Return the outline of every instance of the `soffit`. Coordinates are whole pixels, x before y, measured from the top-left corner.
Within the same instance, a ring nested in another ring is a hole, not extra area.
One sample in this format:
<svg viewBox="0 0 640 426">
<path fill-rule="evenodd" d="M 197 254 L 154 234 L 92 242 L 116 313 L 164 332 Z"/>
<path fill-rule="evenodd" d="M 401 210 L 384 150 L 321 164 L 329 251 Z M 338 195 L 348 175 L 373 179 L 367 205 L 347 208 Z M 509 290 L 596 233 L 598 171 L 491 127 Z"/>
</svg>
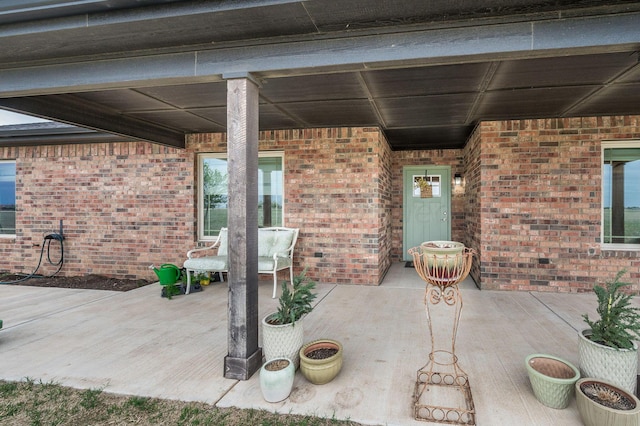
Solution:
<svg viewBox="0 0 640 426">
<path fill-rule="evenodd" d="M 430 59 L 392 60 L 374 64 L 358 63 L 314 68 L 301 51 L 291 50 L 290 64 L 298 55 L 301 68 L 254 72 L 260 83 L 260 130 L 331 126 L 380 126 L 394 149 L 461 148 L 475 125 L 482 120 L 490 120 L 620 114 L 640 114 L 640 70 L 637 53 L 640 45 L 626 43 L 604 54 L 568 48 L 548 53 L 543 57 L 508 57 L 508 44 L 502 54 L 442 63 Z M 109 2 L 38 2 L 56 4 L 59 8 L 40 9 L 42 27 L 37 31 L 27 12 L 0 8 L 0 36 L 4 41 L 0 56 L 6 69 L 25 65 L 48 66 L 48 62 L 86 60 L 100 73 L 100 63 L 93 60 L 123 56 L 133 51 L 163 54 L 216 45 L 208 54 L 213 58 L 225 52 L 224 46 L 241 49 L 243 44 L 255 47 L 281 39 L 295 48 L 296 38 L 310 40 L 343 37 L 381 34 L 414 28 L 462 28 L 482 22 L 492 24 L 552 16 L 562 10 L 563 16 L 586 16 L 640 9 L 637 2 L 614 2 L 606 8 L 596 1 L 490 1 L 478 6 L 475 1 L 400 1 L 391 3 L 370 0 L 340 1 L 136 2 L 123 0 L 106 7 Z M 56 119 L 55 105 L 72 106 L 64 121 L 101 129 L 111 126 L 122 135 L 128 128 L 116 124 L 118 117 L 151 128 L 154 133 L 185 134 L 226 130 L 226 81 L 194 79 L 174 83 L 136 85 L 102 89 L 98 87 L 6 100 L 4 105 L 17 110 L 26 105 L 36 114 Z M 83 121 L 82 111 L 89 111 L 93 121 Z M 84 22 L 76 11 L 84 3 Z M 83 40 L 81 49 L 69 40 Z"/>
<path fill-rule="evenodd" d="M 635 52 L 514 60 L 441 66 L 431 66 L 271 78 L 263 78 L 260 93 L 260 130 L 337 126 L 381 126 L 395 150 L 434 147 L 462 147 L 475 124 L 483 120 L 493 120 L 613 114 L 640 114 L 640 73 L 637 69 L 638 56 Z M 110 114 L 134 117 L 185 133 L 220 132 L 226 129 L 226 82 L 218 82 L 171 85 L 159 87 L 109 90 L 60 95 L 60 101 L 73 98 L 73 103 L 88 104 L 108 110 Z"/>
</svg>

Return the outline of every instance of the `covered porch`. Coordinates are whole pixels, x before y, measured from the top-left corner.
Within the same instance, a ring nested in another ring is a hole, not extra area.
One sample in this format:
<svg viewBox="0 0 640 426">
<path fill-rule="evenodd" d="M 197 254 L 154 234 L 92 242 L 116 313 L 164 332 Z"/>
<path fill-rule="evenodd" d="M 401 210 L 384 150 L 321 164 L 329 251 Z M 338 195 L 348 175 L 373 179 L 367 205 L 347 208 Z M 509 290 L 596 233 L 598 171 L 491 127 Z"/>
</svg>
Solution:
<svg viewBox="0 0 640 426">
<path fill-rule="evenodd" d="M 569 121 L 572 117 L 638 113 L 638 2 L 563 2 L 558 6 L 539 1 L 523 1 L 507 7 L 495 0 L 480 8 L 471 0 L 439 5 L 407 0 L 389 8 L 376 1 L 155 1 L 120 0 L 116 9 L 107 1 L 28 0 L 0 9 L 0 38 L 9 48 L 0 52 L 0 107 L 120 136 L 126 141 L 141 140 L 178 149 L 188 149 L 187 139 L 200 133 L 226 134 L 230 164 L 229 183 L 231 244 L 238 249 L 231 257 L 230 334 L 225 372 L 226 377 L 249 377 L 259 367 L 256 274 L 254 257 L 257 192 L 258 131 L 362 126 L 379 128 L 389 142 L 386 152 L 366 151 L 368 161 L 378 156 L 386 161 L 381 168 L 391 170 L 390 151 L 467 149 L 471 160 L 477 159 L 480 145 L 467 142 L 480 121 L 554 116 Z M 167 188 L 163 198 L 180 193 L 188 202 L 175 202 L 189 214 L 175 218 L 141 242 L 171 240 L 191 244 L 195 238 L 197 175 L 192 161 L 198 150 L 166 163 L 190 165 L 179 176 L 183 191 Z M 3 240 L 1 252 L 16 266 L 33 246 L 32 238 L 51 226 L 35 215 L 32 203 L 19 195 L 14 210 L 27 213 L 16 220 L 19 238 Z M 36 161 L 64 158 L 84 136 L 70 140 L 47 136 L 46 140 L 17 138 L 2 144 L 1 160 L 32 168 L 32 145 L 69 144 L 49 149 Z M 366 203 L 378 202 L 380 222 L 371 227 L 386 237 L 394 232 L 391 218 L 391 180 L 384 176 L 374 192 L 366 193 Z M 94 229 L 89 240 L 104 238 L 107 244 L 95 263 L 120 264 L 123 258 L 114 257 L 111 248 L 123 246 L 111 225 L 130 213 L 120 206 L 102 233 Z M 468 206 L 456 212 L 459 221 L 469 225 L 475 240 L 466 244 L 480 250 L 492 250 L 478 235 L 482 220 L 477 214 L 476 194 L 468 191 Z M 147 217 L 138 217 L 126 232 L 146 230 L 159 222 L 157 214 L 177 207 L 159 203 Z M 481 188 L 481 167 L 498 171 L 499 165 L 472 162 L 464 174 L 470 187 Z M 63 200 L 50 210 L 60 212 L 49 222 L 68 217 L 67 198 L 46 193 L 44 200 Z M 85 233 L 86 213 L 69 227 L 72 245 Z M 354 294 L 349 300 L 368 300 L 377 290 L 332 288 Z M 115 165 L 101 174 L 110 178 L 123 160 L 132 163 L 127 155 L 113 158 Z M 571 181 L 561 192 L 585 192 L 597 200 L 598 188 L 574 190 Z M 98 157 L 112 154 L 111 147 L 86 147 Z M 173 346 L 155 346 L 157 357 L 171 356 Z M 144 187 L 132 209 L 137 209 L 152 191 Z M 144 182 L 134 169 L 120 181 Z M 354 306 L 342 313 L 358 318 L 358 332 L 363 318 Z M 528 136 L 518 136 L 513 146 L 526 149 Z M 554 264 L 547 257 L 531 262 L 535 267 Z M 378 176 L 361 173 L 356 178 L 378 182 Z M 504 286 L 512 285 L 513 278 L 499 271 Z M 372 251 L 383 252 L 391 246 L 384 240 Z M 165 168 L 152 173 L 170 183 Z M 159 254 L 157 247 L 144 247 L 137 252 Z M 176 314 L 167 325 L 182 330 Z M 223 341 L 216 328 L 208 343 Z M 330 169 L 343 158 L 336 156 L 327 159 Z M 555 284 L 532 274 L 535 284 Z M 336 217 L 327 217 L 318 229 L 325 229 Z M 532 237 L 546 224 L 533 223 Z M 66 195 L 82 195 L 76 184 Z M 506 205 L 504 215 L 522 208 Z M 68 164 L 60 177 L 70 181 Z M 36 181 L 47 182 L 48 168 Z M 83 273 L 92 269 L 82 257 Z M 149 262 L 142 258 L 136 266 L 146 268 Z M 533 182 L 535 175 L 524 175 L 522 181 Z M 210 310 L 201 319 L 211 325 Z M 187 251 L 168 247 L 167 254 Z M 515 224 L 503 234 L 521 229 Z M 174 333 L 163 331 L 171 343 Z M 214 300 L 227 302 L 226 293 Z M 634 136 L 636 130 L 619 133 Z M 86 152 L 77 156 L 85 162 Z M 388 265 L 378 262 L 381 271 Z"/>
<path fill-rule="evenodd" d="M 311 385 L 298 371 L 292 394 L 283 403 L 271 404 L 262 399 L 257 372 L 246 382 L 224 378 L 224 359 L 227 354 L 227 284 L 215 283 L 201 292 L 168 300 L 160 297 L 160 286 L 153 284 L 127 293 L 67 289 L 7 286 L 0 287 L 0 304 L 5 327 L 0 333 L 3 361 L 1 380 L 21 380 L 26 377 L 81 388 L 102 388 L 106 391 L 121 394 L 205 402 L 218 406 L 262 409 L 285 413 L 306 414 L 350 420 L 371 425 L 395 425 L 426 424 L 412 419 L 412 396 L 417 369 L 425 365 L 430 348 L 427 321 L 423 304 L 424 284 L 414 270 L 397 261 L 392 266 L 380 287 L 325 284 L 318 283 L 317 305 L 305 321 L 305 341 L 326 336 L 339 340 L 344 344 L 345 356 L 342 372 L 334 381 L 322 386 Z M 533 395 L 524 365 L 524 358 L 531 353 L 550 353 L 577 364 L 577 331 L 583 328 L 581 313 L 595 313 L 595 295 L 479 290 L 468 277 L 461 285 L 464 304 L 456 348 L 460 366 L 468 373 L 476 411 L 476 424 L 581 425 L 574 399 L 566 410 L 556 410 L 542 406 Z M 266 280 L 259 285 L 259 318 L 274 310 L 278 300 L 270 298 L 272 286 Z"/>
</svg>

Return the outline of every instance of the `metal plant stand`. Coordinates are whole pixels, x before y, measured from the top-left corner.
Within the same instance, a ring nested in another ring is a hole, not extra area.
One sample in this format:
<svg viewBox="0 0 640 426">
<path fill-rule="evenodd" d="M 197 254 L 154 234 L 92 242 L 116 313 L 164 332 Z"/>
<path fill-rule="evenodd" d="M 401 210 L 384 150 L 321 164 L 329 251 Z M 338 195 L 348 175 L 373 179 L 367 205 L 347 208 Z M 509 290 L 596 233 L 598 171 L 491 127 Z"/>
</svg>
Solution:
<svg viewBox="0 0 640 426">
<path fill-rule="evenodd" d="M 467 277 L 471 267 L 474 250 L 465 248 L 459 253 L 452 255 L 430 254 L 422 247 L 415 247 L 408 251 L 412 255 L 416 271 L 426 283 L 425 304 L 431 341 L 431 349 L 428 362 L 417 371 L 417 378 L 414 395 L 414 416 L 416 420 L 453 424 L 475 425 L 475 410 L 467 373 L 458 364 L 458 359 L 455 353 L 455 342 L 462 306 L 462 299 L 458 284 Z M 452 405 L 452 399 L 458 402 Z M 438 319 L 438 326 L 433 326 Z"/>
</svg>

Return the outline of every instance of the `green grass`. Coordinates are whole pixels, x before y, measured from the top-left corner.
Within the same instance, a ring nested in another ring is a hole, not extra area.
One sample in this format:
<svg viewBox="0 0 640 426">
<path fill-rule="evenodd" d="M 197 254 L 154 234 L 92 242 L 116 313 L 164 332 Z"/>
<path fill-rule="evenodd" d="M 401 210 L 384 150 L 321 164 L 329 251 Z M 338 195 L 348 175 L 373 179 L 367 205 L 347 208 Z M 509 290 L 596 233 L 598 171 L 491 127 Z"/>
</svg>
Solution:
<svg viewBox="0 0 640 426">
<path fill-rule="evenodd" d="M 217 235 L 217 231 L 222 227 L 228 227 L 228 210 L 225 208 L 213 208 L 206 212 L 205 213 L 204 218 L 205 236 Z M 282 226 L 282 208 L 274 207 L 272 209 L 272 222 L 271 226 Z M 263 213 L 263 209 L 259 207 L 258 214 L 258 222 L 259 226 L 264 226 Z"/>
<path fill-rule="evenodd" d="M 27 379 L 20 382 L 0 381 L 0 425 L 18 426 L 93 425 L 157 425 L 198 426 L 213 425 L 240 426 L 253 425 L 268 426 L 272 425 L 295 426 L 333 426 L 360 425 L 351 421 L 316 417 L 309 415 L 297 415 L 273 413 L 261 410 L 229 408 L 218 408 L 205 403 L 188 402 L 131 396 L 121 396 L 108 393 L 101 389 L 80 390 L 53 383 Z"/>
<path fill-rule="evenodd" d="M 626 237 L 628 237 L 627 243 L 636 243 L 640 238 L 640 208 L 625 208 L 624 213 L 624 232 Z M 604 208 L 604 216 L 603 225 L 605 232 L 605 243 L 610 242 L 606 235 L 610 225 L 611 219 L 610 208 Z"/>
</svg>

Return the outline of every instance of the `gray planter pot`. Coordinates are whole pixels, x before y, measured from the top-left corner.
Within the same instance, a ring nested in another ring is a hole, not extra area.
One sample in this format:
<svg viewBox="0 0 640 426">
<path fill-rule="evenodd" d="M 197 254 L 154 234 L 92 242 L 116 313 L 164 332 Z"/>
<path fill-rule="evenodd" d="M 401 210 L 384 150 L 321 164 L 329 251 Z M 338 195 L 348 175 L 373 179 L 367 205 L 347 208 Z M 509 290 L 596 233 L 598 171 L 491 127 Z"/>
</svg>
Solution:
<svg viewBox="0 0 640 426">
<path fill-rule="evenodd" d="M 560 358 L 554 356 L 543 354 L 532 354 L 526 357 L 526 366 L 529 377 L 535 396 L 542 404 L 551 408 L 560 409 L 566 408 L 569 404 L 574 392 L 575 383 L 580 377 L 579 371 L 573 364 Z"/>
<path fill-rule="evenodd" d="M 638 350 L 636 343 L 632 349 L 617 349 L 602 345 L 592 341 L 587 337 L 591 335 L 591 330 L 587 329 L 579 333 L 579 340 L 578 344 L 579 354 L 579 367 L 583 378 L 587 377 L 601 379 L 616 385 L 629 392 L 635 395 L 637 380 Z"/>
<path fill-rule="evenodd" d="M 576 401 L 579 414 L 585 426 L 638 426 L 640 423 L 640 401 L 632 394 L 625 391 L 618 386 L 602 380 L 591 378 L 584 378 L 577 381 L 575 385 Z"/>
</svg>

